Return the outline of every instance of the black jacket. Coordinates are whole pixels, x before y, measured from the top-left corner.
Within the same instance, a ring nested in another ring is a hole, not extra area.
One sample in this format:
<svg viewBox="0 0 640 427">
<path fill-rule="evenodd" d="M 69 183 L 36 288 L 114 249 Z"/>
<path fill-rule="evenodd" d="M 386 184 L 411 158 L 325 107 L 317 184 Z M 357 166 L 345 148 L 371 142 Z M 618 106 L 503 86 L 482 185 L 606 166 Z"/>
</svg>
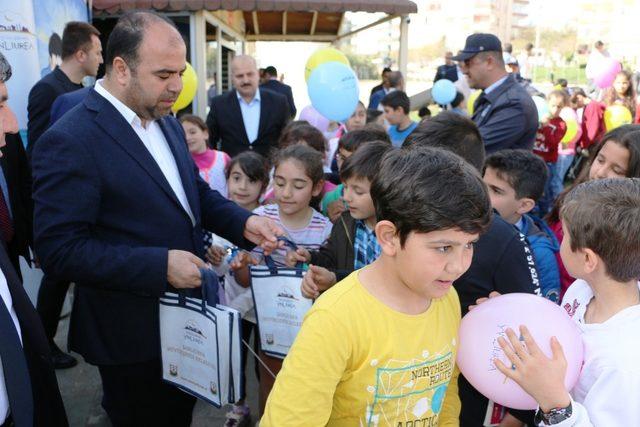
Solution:
<svg viewBox="0 0 640 427">
<path fill-rule="evenodd" d="M 450 80 L 452 82 L 456 82 L 458 79 L 457 65 L 447 65 L 445 64 L 438 67 L 434 79 L 434 83 L 439 80 L 444 79 Z"/>
<path fill-rule="evenodd" d="M 32 229 L 33 219 L 33 204 L 31 196 L 31 173 L 23 143 L 19 134 L 5 134 L 6 145 L 0 149 L 1 154 L 0 163 L 7 184 L 14 230 L 15 234 L 8 246 L 8 254 L 15 268 L 19 270 L 18 256 L 22 255 L 29 261 L 29 248 L 33 246 L 33 233 Z"/>
<path fill-rule="evenodd" d="M 33 149 L 33 145 L 49 126 L 50 122 L 50 110 L 53 103 L 58 96 L 65 93 L 80 89 L 84 86 L 72 82 L 60 68 L 56 67 L 52 72 L 46 75 L 34 85 L 29 93 L 28 102 L 28 115 L 27 136 L 28 140 L 27 151 L 29 157 Z"/>
<path fill-rule="evenodd" d="M 221 149 L 232 157 L 244 151 L 253 150 L 264 156 L 268 157 L 272 148 L 275 149 L 282 130 L 287 123 L 290 117 L 287 99 L 282 95 L 260 88 L 260 118 L 258 136 L 255 142 L 251 145 L 247 136 L 238 99 L 236 89 L 213 98 L 207 118 L 207 124 L 210 136 L 210 142 L 215 145 L 221 140 Z"/>
<path fill-rule="evenodd" d="M 292 93 L 292 89 L 290 86 L 283 83 L 277 80 L 271 79 L 261 85 L 261 87 L 282 95 L 286 97 L 288 102 L 289 110 L 291 117 L 295 117 L 297 112 L 294 101 Z"/>
<path fill-rule="evenodd" d="M 69 425 L 59 390 L 57 380 L 52 363 L 49 345 L 40 319 L 29 299 L 22 284 L 9 260 L 5 251 L 0 244 L 0 267 L 6 278 L 12 301 L 20 326 L 23 346 L 30 378 L 34 403 L 34 426 L 61 427 Z"/>
<path fill-rule="evenodd" d="M 354 270 L 354 243 L 356 222 L 347 210 L 339 218 L 334 225 L 327 241 L 319 250 L 311 252 L 311 264 L 320 266 L 334 272 L 338 281 L 342 280 Z"/>
<path fill-rule="evenodd" d="M 488 94 L 483 94 L 478 98 L 477 105 L 472 118 L 478 127 L 484 143 L 487 155 L 504 149 L 523 149 L 532 150 L 538 126 L 538 116 L 535 104 L 531 97 L 523 87 L 517 83 L 513 75 L 508 75 L 505 81 Z M 482 99 L 487 99 L 483 103 Z"/>
</svg>

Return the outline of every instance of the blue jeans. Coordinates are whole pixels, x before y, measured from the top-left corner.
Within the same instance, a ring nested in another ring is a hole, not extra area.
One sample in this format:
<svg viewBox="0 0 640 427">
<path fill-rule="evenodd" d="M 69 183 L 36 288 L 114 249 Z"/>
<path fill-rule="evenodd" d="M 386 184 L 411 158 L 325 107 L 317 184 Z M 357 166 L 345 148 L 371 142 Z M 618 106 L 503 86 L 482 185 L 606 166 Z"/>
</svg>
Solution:
<svg viewBox="0 0 640 427">
<path fill-rule="evenodd" d="M 564 187 L 564 178 L 568 170 L 572 163 L 575 156 L 574 154 L 560 154 L 557 161 L 556 165 L 556 169 L 555 178 L 552 184 L 552 188 L 555 196 L 556 197 L 563 191 Z"/>
</svg>

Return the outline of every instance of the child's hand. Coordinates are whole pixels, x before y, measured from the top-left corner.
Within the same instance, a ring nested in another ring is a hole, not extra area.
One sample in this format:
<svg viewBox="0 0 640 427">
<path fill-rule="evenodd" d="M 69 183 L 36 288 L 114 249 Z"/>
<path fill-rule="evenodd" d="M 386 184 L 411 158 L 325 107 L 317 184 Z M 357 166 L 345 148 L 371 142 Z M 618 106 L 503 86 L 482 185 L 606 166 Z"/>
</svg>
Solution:
<svg viewBox="0 0 640 427">
<path fill-rule="evenodd" d="M 222 246 L 213 245 L 209 247 L 205 256 L 206 260 L 216 267 L 220 266 L 222 262 L 227 254 L 226 250 Z"/>
<path fill-rule="evenodd" d="M 232 270 L 235 271 L 245 268 L 250 265 L 257 265 L 258 263 L 249 252 L 243 251 L 239 251 L 235 257 L 231 261 L 229 265 Z"/>
<path fill-rule="evenodd" d="M 491 298 L 493 298 L 501 295 L 500 293 L 496 291 L 492 291 L 487 297 L 480 298 L 476 300 L 476 304 L 474 305 L 470 305 L 468 309 L 470 311 L 477 306 L 487 301 Z"/>
<path fill-rule="evenodd" d="M 519 385 L 538 402 L 541 410 L 546 413 L 555 408 L 563 408 L 569 406 L 571 399 L 564 385 L 567 363 L 561 346 L 556 337 L 551 338 L 552 359 L 547 358 L 537 345 L 525 326 L 520 326 L 520 333 L 524 341 L 520 341 L 512 329 L 508 328 L 506 332 L 509 343 L 502 337 L 498 338 L 499 344 L 513 366 L 508 367 L 498 359 L 494 359 L 495 366 L 503 374 L 514 381 Z"/>
<path fill-rule="evenodd" d="M 314 299 L 318 297 L 320 293 L 328 289 L 336 283 L 337 279 L 335 274 L 325 268 L 313 265 L 309 265 L 309 268 L 302 279 L 301 292 L 304 297 L 310 299 Z"/>
<path fill-rule="evenodd" d="M 327 211 L 329 218 L 332 223 L 335 223 L 340 216 L 346 209 L 346 207 L 342 198 L 340 198 L 332 202 L 327 206 Z"/>
<path fill-rule="evenodd" d="M 292 250 L 287 251 L 285 258 L 285 262 L 287 266 L 291 267 L 295 267 L 298 262 L 307 263 L 311 260 L 311 255 L 309 251 L 304 248 L 300 247 L 294 251 Z"/>
</svg>

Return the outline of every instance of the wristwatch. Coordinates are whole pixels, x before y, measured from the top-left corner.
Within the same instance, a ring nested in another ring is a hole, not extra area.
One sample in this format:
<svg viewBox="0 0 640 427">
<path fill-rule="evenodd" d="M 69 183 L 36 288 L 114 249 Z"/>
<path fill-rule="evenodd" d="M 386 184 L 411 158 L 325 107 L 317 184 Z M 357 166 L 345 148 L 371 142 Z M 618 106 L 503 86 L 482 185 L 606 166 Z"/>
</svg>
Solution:
<svg viewBox="0 0 640 427">
<path fill-rule="evenodd" d="M 539 407 L 536 413 L 534 420 L 536 424 L 542 423 L 545 425 L 555 425 L 560 423 L 568 419 L 572 416 L 572 404 L 570 403 L 567 407 L 561 408 L 555 408 L 551 409 L 548 413 L 544 413 Z"/>
</svg>

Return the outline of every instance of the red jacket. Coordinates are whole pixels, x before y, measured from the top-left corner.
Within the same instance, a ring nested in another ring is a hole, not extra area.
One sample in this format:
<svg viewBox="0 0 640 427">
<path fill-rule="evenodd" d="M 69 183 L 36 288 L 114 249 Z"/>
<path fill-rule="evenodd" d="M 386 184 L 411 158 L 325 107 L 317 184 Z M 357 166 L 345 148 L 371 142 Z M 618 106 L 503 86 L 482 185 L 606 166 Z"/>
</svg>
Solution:
<svg viewBox="0 0 640 427">
<path fill-rule="evenodd" d="M 541 157 L 548 163 L 556 163 L 558 158 L 558 151 L 560 142 L 566 133 L 567 127 L 563 119 L 559 117 L 555 117 L 550 119 L 546 125 L 540 125 L 536 134 L 536 138 L 533 150 L 535 154 L 539 155 Z"/>
<path fill-rule="evenodd" d="M 605 104 L 596 101 L 592 101 L 584 107 L 582 122 L 582 135 L 578 143 L 579 146 L 584 149 L 588 149 L 592 144 L 599 142 L 605 132 L 604 125 L 604 116 Z"/>
</svg>

